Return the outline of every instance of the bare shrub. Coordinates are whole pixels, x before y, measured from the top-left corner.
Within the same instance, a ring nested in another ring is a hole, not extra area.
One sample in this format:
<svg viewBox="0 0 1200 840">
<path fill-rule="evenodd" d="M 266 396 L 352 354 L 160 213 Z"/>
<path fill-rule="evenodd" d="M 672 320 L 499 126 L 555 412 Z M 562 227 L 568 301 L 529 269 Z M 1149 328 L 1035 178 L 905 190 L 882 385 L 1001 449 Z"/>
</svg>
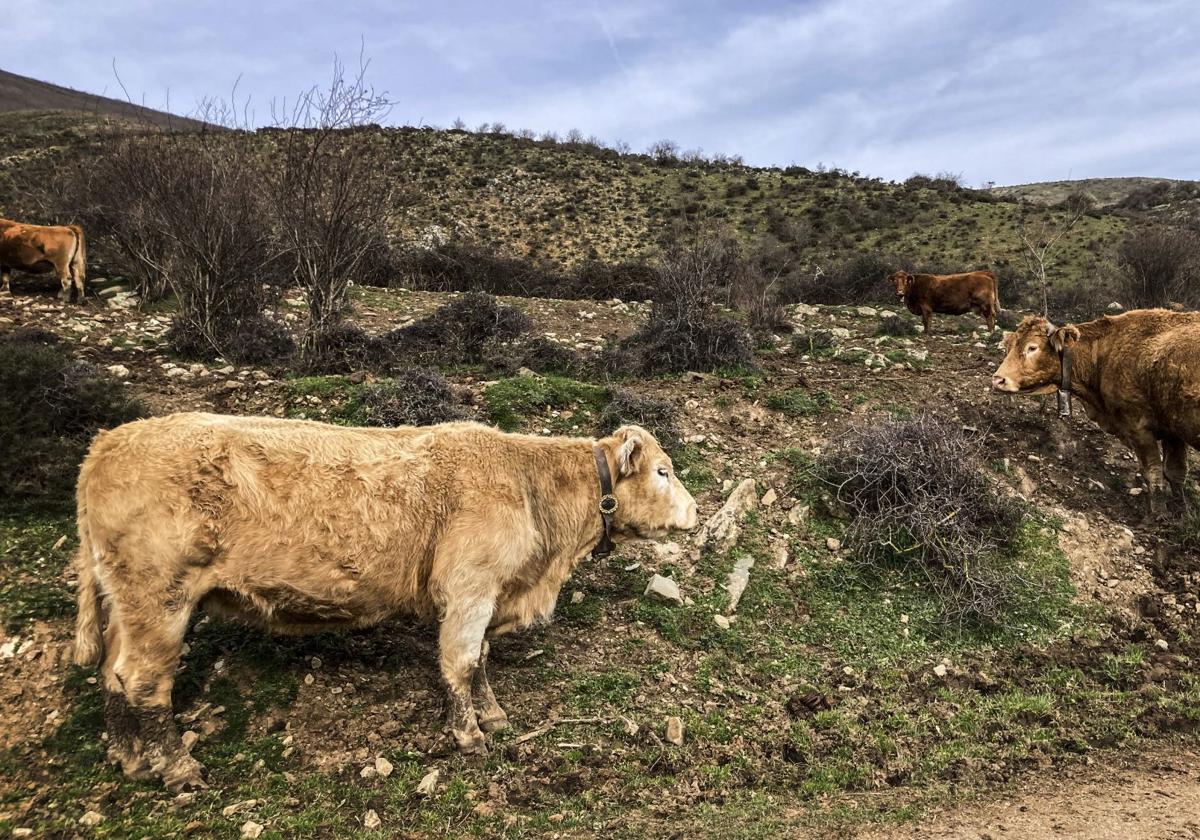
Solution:
<svg viewBox="0 0 1200 840">
<path fill-rule="evenodd" d="M 365 386 L 358 395 L 363 425 L 388 427 L 429 425 L 458 420 L 469 419 L 471 413 L 458 403 L 449 384 L 442 375 L 435 370 L 421 367 L 414 367 L 398 371 L 391 379 Z"/>
<path fill-rule="evenodd" d="M 524 335 L 531 329 L 531 321 L 522 311 L 502 304 L 493 297 L 483 293 L 473 292 L 464 295 L 408 326 L 387 333 L 379 340 L 380 348 L 395 360 L 425 359 L 439 363 L 473 363 L 483 360 L 485 347 L 496 341 L 508 341 Z"/>
<path fill-rule="evenodd" d="M 673 372 L 749 366 L 754 358 L 749 334 L 742 324 L 717 310 L 715 304 L 720 293 L 727 288 L 730 276 L 740 269 L 737 247 L 729 237 L 703 229 L 679 239 L 667 247 L 658 269 L 658 298 L 646 325 L 623 342 L 621 346 L 638 354 L 640 369 L 646 373 Z"/>
<path fill-rule="evenodd" d="M 791 344 L 791 351 L 796 354 L 807 355 L 819 355 L 832 352 L 837 345 L 834 335 L 828 330 L 817 329 L 800 332 L 793 337 Z"/>
<path fill-rule="evenodd" d="M 727 297 L 729 307 L 745 315 L 748 325 L 757 332 L 769 332 L 789 327 L 780 298 L 780 273 L 770 274 L 759 265 L 748 261 L 741 261 L 733 269 L 729 282 Z"/>
<path fill-rule="evenodd" d="M 647 148 L 647 153 L 654 161 L 660 165 L 668 166 L 673 165 L 679 162 L 680 148 L 676 142 L 668 139 L 663 139 L 653 143 Z"/>
<path fill-rule="evenodd" d="M 276 146 L 264 178 L 282 254 L 292 269 L 294 279 L 307 295 L 308 319 L 302 343 L 302 354 L 307 360 L 325 353 L 324 344 L 337 337 L 335 332 L 348 306 L 349 284 L 375 269 L 388 249 L 386 222 L 391 204 L 390 188 L 371 155 L 371 137 L 350 130 L 376 121 L 390 110 L 390 100 L 365 82 L 367 63 L 361 60 L 356 75 L 347 78 L 343 64 L 335 61 L 332 81 L 327 88 L 312 88 L 300 95 L 287 115 L 275 114 L 278 126 L 287 130 L 269 133 Z"/>
<path fill-rule="evenodd" d="M 1128 307 L 1159 307 L 1179 302 L 1192 308 L 1200 304 L 1200 235 L 1190 230 L 1159 226 L 1144 228 L 1133 232 L 1122 242 L 1118 254 L 1118 264 L 1121 270 L 1119 285 L 1122 303 Z"/>
<path fill-rule="evenodd" d="M 875 335 L 895 337 L 905 337 L 917 335 L 916 323 L 912 319 L 893 314 L 881 317 Z"/>
<path fill-rule="evenodd" d="M 984 476 L 982 442 L 968 436 L 958 424 L 929 414 L 907 419 L 874 419 L 851 428 L 818 462 L 820 477 L 834 489 L 837 501 L 852 516 L 845 540 L 859 563 L 883 569 L 897 564 L 921 574 L 940 603 L 946 620 L 960 624 L 984 624 L 999 620 L 1027 584 L 1021 564 L 1014 558 L 1014 546 L 1025 514 L 1018 502 L 1003 494 Z"/>
<path fill-rule="evenodd" d="M 598 422 L 600 432 L 606 435 L 622 425 L 636 424 L 650 431 L 665 448 L 671 449 L 682 440 L 677 409 L 672 402 L 625 388 L 615 388 L 610 400 L 601 413 Z"/>
<path fill-rule="evenodd" d="M 820 267 L 809 276 L 798 279 L 791 284 L 785 299 L 789 302 L 802 301 L 808 303 L 838 305 L 889 302 L 894 300 L 894 289 L 885 281 L 894 269 L 893 264 L 876 253 L 859 253 L 839 262 Z"/>
<path fill-rule="evenodd" d="M 96 430 L 111 427 L 147 414 L 143 406 L 129 396 L 122 383 L 88 362 L 73 359 L 69 351 L 52 333 L 39 330 L 25 330 L 0 335 L 0 429 L 0 473 L 6 477 L 0 484 L 0 500 L 19 500 L 58 504 L 71 500 L 78 467 Z"/>
</svg>

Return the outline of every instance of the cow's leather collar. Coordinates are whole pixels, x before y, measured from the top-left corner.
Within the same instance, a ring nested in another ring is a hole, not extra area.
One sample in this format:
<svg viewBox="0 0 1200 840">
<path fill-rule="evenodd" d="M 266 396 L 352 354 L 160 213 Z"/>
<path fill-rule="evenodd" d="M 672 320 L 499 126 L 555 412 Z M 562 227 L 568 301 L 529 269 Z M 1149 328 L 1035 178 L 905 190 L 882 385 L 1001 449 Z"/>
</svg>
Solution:
<svg viewBox="0 0 1200 840">
<path fill-rule="evenodd" d="M 1060 379 L 1056 396 L 1060 417 L 1070 417 L 1072 413 L 1072 399 L 1071 390 L 1073 359 L 1072 349 L 1065 345 L 1059 353 L 1060 359 Z M 1047 338 L 1051 339 L 1058 328 L 1050 326 L 1047 332 Z"/>
<path fill-rule="evenodd" d="M 613 493 L 612 480 L 607 458 L 602 447 L 594 443 L 593 451 L 599 482 L 601 495 L 599 500 L 598 509 L 602 519 L 603 531 L 601 538 L 591 552 L 593 558 L 600 558 L 608 556 L 612 552 L 613 546 L 611 536 L 613 515 L 618 507 L 618 502 Z"/>
</svg>

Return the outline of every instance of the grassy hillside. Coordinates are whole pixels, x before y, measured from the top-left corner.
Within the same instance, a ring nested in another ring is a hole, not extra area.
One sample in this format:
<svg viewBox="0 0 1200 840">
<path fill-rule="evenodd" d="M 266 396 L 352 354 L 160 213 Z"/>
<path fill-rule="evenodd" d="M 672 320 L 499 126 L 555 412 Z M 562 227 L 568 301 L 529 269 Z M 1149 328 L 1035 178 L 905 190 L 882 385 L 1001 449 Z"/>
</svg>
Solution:
<svg viewBox="0 0 1200 840">
<path fill-rule="evenodd" d="M 890 262 L 950 270 L 984 267 L 1021 272 L 1019 228 L 1020 205 L 983 191 L 894 184 L 839 171 L 747 167 L 733 164 L 658 162 L 644 155 L 625 155 L 584 143 L 554 143 L 498 134 L 476 134 L 455 130 L 375 128 L 353 132 L 344 142 L 365 145 L 396 188 L 391 229 L 400 243 L 423 246 L 453 239 L 485 242 L 518 257 L 569 267 L 590 259 L 618 262 L 652 255 L 678 223 L 706 219 L 722 221 L 746 242 L 766 243 L 791 272 L 811 274 L 813 267 L 857 253 L 878 253 Z M 30 160 L 49 172 L 56 161 L 82 152 L 97 126 L 96 119 L 46 111 L 0 114 L 0 203 L 24 209 L 28 198 L 18 178 L 5 187 L 4 178 L 29 172 Z M 1063 284 L 1092 280 L 1099 266 L 1110 261 L 1128 223 L 1115 215 L 1092 214 L 1071 231 L 1052 276 Z"/>
<path fill-rule="evenodd" d="M 196 121 L 130 103 L 126 101 L 75 90 L 0 70 L 0 112 L 57 110 L 82 113 L 93 116 L 104 116 L 138 120 L 155 125 L 188 128 L 200 127 Z"/>
<path fill-rule="evenodd" d="M 995 187 L 990 192 L 1003 197 L 1025 200 L 1044 205 L 1058 204 L 1074 193 L 1081 191 L 1091 196 L 1099 207 L 1108 207 L 1120 204 L 1134 194 L 1140 191 L 1175 187 L 1179 185 L 1190 185 L 1196 182 L 1164 178 L 1142 177 L 1124 177 L 1120 178 L 1097 178 L 1043 182 Z"/>
</svg>

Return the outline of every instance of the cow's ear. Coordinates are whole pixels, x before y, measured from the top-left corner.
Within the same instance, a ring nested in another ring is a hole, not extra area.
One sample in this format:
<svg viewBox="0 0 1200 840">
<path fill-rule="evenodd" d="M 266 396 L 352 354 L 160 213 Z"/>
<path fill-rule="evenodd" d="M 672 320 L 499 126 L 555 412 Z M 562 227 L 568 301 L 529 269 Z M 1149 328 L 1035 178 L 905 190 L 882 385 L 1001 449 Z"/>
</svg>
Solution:
<svg viewBox="0 0 1200 840">
<path fill-rule="evenodd" d="M 1073 346 L 1080 339 L 1080 331 L 1075 325 L 1066 325 L 1057 329 L 1050 337 L 1051 342 L 1057 352 L 1062 352 L 1063 349 Z"/>
<path fill-rule="evenodd" d="M 618 474 L 622 476 L 628 476 L 638 471 L 645 451 L 645 444 L 648 433 L 639 427 L 635 426 L 623 426 L 614 433 L 614 437 L 618 440 L 616 459 Z"/>
<path fill-rule="evenodd" d="M 1017 336 L 1016 332 L 1009 331 L 1003 334 L 1002 345 L 1005 352 L 1011 351 Z"/>
</svg>

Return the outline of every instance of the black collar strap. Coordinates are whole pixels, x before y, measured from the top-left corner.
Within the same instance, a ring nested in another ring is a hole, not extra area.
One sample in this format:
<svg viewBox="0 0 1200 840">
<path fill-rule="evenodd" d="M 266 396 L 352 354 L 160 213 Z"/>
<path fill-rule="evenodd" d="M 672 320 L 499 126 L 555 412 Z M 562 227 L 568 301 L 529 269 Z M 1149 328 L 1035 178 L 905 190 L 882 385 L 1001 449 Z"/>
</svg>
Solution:
<svg viewBox="0 0 1200 840">
<path fill-rule="evenodd" d="M 600 558 L 608 556 L 612 552 L 613 544 L 611 538 L 612 518 L 618 507 L 618 503 L 613 491 L 611 476 L 606 456 L 601 446 L 593 444 L 593 450 L 600 487 L 600 498 L 598 508 L 603 524 L 603 534 L 591 553 L 593 558 Z"/>
</svg>

